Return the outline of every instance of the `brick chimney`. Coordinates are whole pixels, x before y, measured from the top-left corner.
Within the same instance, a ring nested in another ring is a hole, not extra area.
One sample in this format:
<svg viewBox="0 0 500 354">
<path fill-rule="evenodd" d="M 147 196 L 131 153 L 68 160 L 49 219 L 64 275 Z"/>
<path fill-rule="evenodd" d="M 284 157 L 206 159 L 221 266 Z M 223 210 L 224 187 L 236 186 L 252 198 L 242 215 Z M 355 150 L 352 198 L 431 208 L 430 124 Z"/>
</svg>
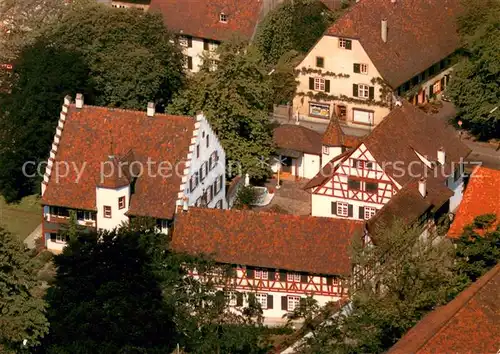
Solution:
<svg viewBox="0 0 500 354">
<path fill-rule="evenodd" d="M 387 20 L 383 19 L 381 22 L 381 36 L 382 40 L 384 43 L 387 42 L 387 38 L 388 26 Z"/>
<path fill-rule="evenodd" d="M 75 103 L 77 109 L 81 109 L 82 108 L 84 103 L 84 99 L 83 94 L 79 93 L 77 93 Z"/>
<path fill-rule="evenodd" d="M 444 165 L 445 163 L 445 152 L 443 147 L 441 147 L 437 152 L 437 158 L 438 162 L 440 165 Z"/>
<path fill-rule="evenodd" d="M 147 116 L 149 117 L 153 117 L 155 114 L 155 106 L 153 102 L 149 102 L 147 106 Z"/>
</svg>

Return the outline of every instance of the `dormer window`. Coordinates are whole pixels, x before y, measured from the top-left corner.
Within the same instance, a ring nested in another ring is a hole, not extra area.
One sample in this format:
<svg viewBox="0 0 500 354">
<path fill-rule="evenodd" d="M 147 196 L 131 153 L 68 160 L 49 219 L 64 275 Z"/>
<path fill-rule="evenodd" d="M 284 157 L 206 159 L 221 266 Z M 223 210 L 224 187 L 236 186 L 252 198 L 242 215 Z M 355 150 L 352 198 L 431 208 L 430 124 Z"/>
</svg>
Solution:
<svg viewBox="0 0 500 354">
<path fill-rule="evenodd" d="M 219 17 L 219 21 L 223 23 L 227 23 L 228 19 L 228 16 L 226 14 L 222 13 L 220 13 Z"/>
</svg>

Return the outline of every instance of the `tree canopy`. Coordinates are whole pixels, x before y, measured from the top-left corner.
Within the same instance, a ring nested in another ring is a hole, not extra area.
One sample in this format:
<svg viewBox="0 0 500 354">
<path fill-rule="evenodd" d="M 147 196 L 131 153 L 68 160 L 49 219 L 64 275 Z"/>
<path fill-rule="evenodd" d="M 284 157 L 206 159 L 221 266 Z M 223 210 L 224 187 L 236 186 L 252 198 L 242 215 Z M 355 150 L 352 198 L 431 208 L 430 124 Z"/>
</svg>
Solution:
<svg viewBox="0 0 500 354">
<path fill-rule="evenodd" d="M 463 127 L 483 139 L 498 138 L 500 134 L 500 58 L 498 54 L 500 50 L 500 0 L 479 0 L 477 1 L 464 1 L 464 6 L 467 10 L 459 20 L 460 32 L 462 36 L 464 45 L 464 57 L 454 70 L 448 91 L 459 112 L 458 118 L 464 122 Z"/>
<path fill-rule="evenodd" d="M 224 43 L 220 48 L 220 57 L 217 70 L 213 71 L 201 71 L 192 77 L 185 88 L 174 99 L 172 103 L 167 109 L 170 113 L 194 115 L 196 112 L 203 111 L 226 151 L 226 158 L 232 163 L 241 166 L 241 170 L 248 173 L 255 178 L 263 178 L 269 173 L 269 169 L 265 162 L 269 157 L 272 150 L 272 134 L 268 112 L 271 104 L 272 95 L 268 76 L 259 53 L 251 48 L 246 50 L 246 42 L 235 40 Z"/>
<path fill-rule="evenodd" d="M 26 339 L 26 347 L 32 347 L 39 343 L 42 337 L 48 333 L 49 325 L 45 313 L 46 304 L 41 297 L 34 294 L 38 285 L 33 265 L 23 243 L 0 227 L 0 351 L 10 353 L 18 353 Z"/>
<path fill-rule="evenodd" d="M 170 353 L 177 346 L 188 353 L 265 353 L 267 346 L 263 343 L 260 306 L 252 304 L 239 312 L 229 312 L 229 298 L 219 289 L 225 289 L 232 275 L 231 269 L 214 264 L 210 259 L 177 254 L 169 250 L 167 236 L 158 233 L 153 226 L 154 221 L 143 218 L 113 231 L 90 234 L 78 231 L 78 236 L 71 239 L 62 253 L 54 258 L 57 269 L 57 275 L 52 287 L 48 291 L 50 333 L 37 349 L 41 353 Z M 203 276 L 200 280 L 187 275 L 193 271 Z"/>
<path fill-rule="evenodd" d="M 257 32 L 255 40 L 255 44 L 262 55 L 267 64 L 275 65 L 282 56 L 289 51 L 294 50 L 300 53 L 307 53 L 337 16 L 339 15 L 333 13 L 319 0 L 286 0 L 279 6 L 268 14 L 259 26 Z"/>
</svg>

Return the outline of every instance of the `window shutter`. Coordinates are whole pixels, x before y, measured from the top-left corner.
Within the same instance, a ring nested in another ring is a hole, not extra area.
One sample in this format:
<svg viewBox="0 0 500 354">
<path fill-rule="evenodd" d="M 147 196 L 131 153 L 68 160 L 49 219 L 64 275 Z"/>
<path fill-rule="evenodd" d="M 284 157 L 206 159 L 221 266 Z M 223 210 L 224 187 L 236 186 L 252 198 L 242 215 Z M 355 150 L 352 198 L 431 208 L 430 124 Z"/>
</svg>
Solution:
<svg viewBox="0 0 500 354">
<path fill-rule="evenodd" d="M 78 220 L 82 220 L 84 218 L 84 214 L 83 211 L 77 211 L 77 218 Z"/>
<path fill-rule="evenodd" d="M 359 219 L 364 219 L 364 207 L 360 206 L 359 209 Z"/>
<path fill-rule="evenodd" d="M 308 276 L 306 274 L 302 274 L 301 277 L 301 283 L 307 283 L 308 281 Z"/>
<path fill-rule="evenodd" d="M 279 273 L 279 278 L 281 282 L 285 282 L 287 277 L 286 274 L 286 272 L 283 272 L 283 271 Z"/>
<path fill-rule="evenodd" d="M 333 284 L 333 280 L 332 277 L 327 277 L 326 279 L 326 283 L 329 287 L 330 286 Z"/>
<path fill-rule="evenodd" d="M 192 69 L 193 68 L 192 61 L 192 57 L 188 56 L 188 69 Z"/>
<path fill-rule="evenodd" d="M 353 84 L 353 95 L 354 97 L 358 97 L 358 86 L 357 84 Z"/>
<path fill-rule="evenodd" d="M 369 89 L 369 99 L 372 100 L 374 99 L 374 87 L 370 86 Z"/>
<path fill-rule="evenodd" d="M 305 298 L 300 298 L 300 309 L 301 311 L 305 311 L 306 309 L 307 303 L 307 299 Z"/>
<path fill-rule="evenodd" d="M 443 77 L 440 82 L 441 82 L 441 90 L 444 90 L 445 86 L 445 78 Z"/>
<path fill-rule="evenodd" d="M 267 309 L 273 309 L 273 295 L 269 295 L 268 293 L 267 300 Z"/>
<path fill-rule="evenodd" d="M 56 241 L 56 233 L 51 233 L 50 236 L 51 241 Z"/>
<path fill-rule="evenodd" d="M 350 40 L 346 40 L 346 49 L 347 49 L 351 50 L 352 48 L 352 41 Z"/>
<path fill-rule="evenodd" d="M 314 90 L 314 78 L 310 77 L 309 78 L 309 88 L 310 90 Z"/>
<path fill-rule="evenodd" d="M 348 217 L 352 217 L 353 215 L 353 205 L 349 204 L 348 205 Z"/>
<path fill-rule="evenodd" d="M 248 302 L 249 306 L 255 306 L 256 304 L 256 298 L 254 293 L 248 293 Z"/>
<path fill-rule="evenodd" d="M 330 80 L 325 80 L 325 92 L 330 92 Z"/>
<path fill-rule="evenodd" d="M 286 296 L 282 296 L 281 299 L 281 309 L 287 311 L 288 311 L 287 302 L 287 298 Z"/>
<path fill-rule="evenodd" d="M 207 39 L 202 40 L 204 41 L 203 45 L 203 49 L 205 50 L 209 50 L 209 43 Z"/>
<path fill-rule="evenodd" d="M 351 167 L 356 167 L 357 160 L 355 159 L 351 159 Z"/>
<path fill-rule="evenodd" d="M 188 47 L 192 47 L 192 37 L 188 36 L 190 37 L 187 37 L 188 45 Z"/>
<path fill-rule="evenodd" d="M 433 94 L 433 87 L 432 83 L 429 87 L 429 96 L 430 98 Z"/>
<path fill-rule="evenodd" d="M 243 306 L 243 294 L 238 292 L 236 295 L 236 306 Z"/>
<path fill-rule="evenodd" d="M 331 205 L 331 211 L 332 215 L 337 215 L 337 202 L 332 202 Z"/>
<path fill-rule="evenodd" d="M 353 64 L 353 69 L 354 73 L 360 73 L 360 64 L 356 63 Z"/>
<path fill-rule="evenodd" d="M 253 279 L 254 275 L 254 273 L 253 269 L 251 269 L 247 268 L 246 275 L 247 273 L 247 278 L 249 279 Z"/>
</svg>

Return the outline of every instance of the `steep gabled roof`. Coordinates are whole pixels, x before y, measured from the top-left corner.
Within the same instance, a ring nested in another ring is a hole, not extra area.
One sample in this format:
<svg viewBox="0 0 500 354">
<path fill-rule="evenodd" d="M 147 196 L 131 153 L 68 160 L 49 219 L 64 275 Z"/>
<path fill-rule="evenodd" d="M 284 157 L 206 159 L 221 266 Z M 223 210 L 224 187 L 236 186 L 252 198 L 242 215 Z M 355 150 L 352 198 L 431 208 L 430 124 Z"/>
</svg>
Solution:
<svg viewBox="0 0 500 354">
<path fill-rule="evenodd" d="M 330 275 L 349 275 L 351 271 L 350 248 L 352 237 L 362 237 L 363 222 L 340 219 L 290 215 L 242 210 L 226 210 L 191 207 L 187 212 L 180 211 L 176 215 L 171 246 L 174 250 L 191 254 L 204 254 L 213 256 L 216 262 L 245 265 Z"/>
<path fill-rule="evenodd" d="M 96 210 L 96 186 L 101 185 L 110 188 L 116 188 L 131 180 L 130 176 L 125 173 L 120 176 L 104 178 L 109 174 L 105 170 L 110 153 L 112 145 L 114 166 L 119 161 L 136 161 L 136 168 L 140 164 L 143 168 L 142 173 L 135 182 L 135 191 L 130 200 L 130 207 L 128 213 L 132 215 L 171 219 L 174 213 L 182 176 L 174 172 L 169 175 L 165 170 L 158 171 L 159 163 L 163 162 L 164 168 L 169 163 L 174 168 L 177 164 L 179 172 L 183 170 L 184 162 L 187 157 L 196 119 L 189 117 L 157 114 L 153 117 L 148 117 L 145 112 L 84 105 L 82 109 L 77 109 L 74 104 L 70 104 L 55 158 L 54 167 L 59 163 L 62 169 L 65 163 L 70 167 L 65 177 L 62 171 L 58 181 L 53 170 L 41 202 L 46 205 L 60 206 L 86 210 Z M 152 173 L 148 173 L 148 158 L 154 163 L 151 167 Z M 120 171 L 115 168 L 114 175 Z"/>
<path fill-rule="evenodd" d="M 460 40 L 457 30 L 457 18 L 461 11 L 460 0 L 415 0 L 411 1 L 403 0 L 361 0 L 350 9 L 326 31 L 327 35 L 358 39 L 382 77 L 391 87 L 396 88 L 413 77 L 456 51 L 460 46 Z M 387 42 L 383 42 L 381 38 L 381 20 L 387 20 L 388 26 Z"/>
<path fill-rule="evenodd" d="M 500 264 L 499 264 L 458 295 L 455 299 L 446 305 L 438 308 L 427 315 L 386 353 L 390 354 L 455 353 L 497 353 L 500 347 Z"/>
<path fill-rule="evenodd" d="M 322 144 L 328 146 L 340 146 L 350 148 L 357 146 L 362 139 L 362 137 L 356 136 L 346 135 L 343 131 L 341 127 L 337 117 L 332 117 L 322 138 Z"/>
<path fill-rule="evenodd" d="M 255 0 L 152 0 L 149 11 L 154 11 L 161 12 L 166 26 L 174 32 L 201 38 L 223 41 L 230 39 L 232 35 L 237 35 L 247 40 L 251 39 L 259 20 L 264 2 Z M 223 23 L 219 21 L 219 17 L 222 12 L 227 16 L 227 23 Z"/>
<path fill-rule="evenodd" d="M 494 226 L 498 225 L 500 221 L 500 171 L 478 166 L 471 175 L 462 200 L 453 222 L 448 232 L 448 236 L 453 238 L 458 237 L 462 234 L 464 227 L 472 223 L 475 217 L 486 214 L 496 214 L 497 220 Z"/>
<path fill-rule="evenodd" d="M 274 144 L 281 149 L 289 149 L 310 154 L 321 155 L 321 134 L 317 132 L 299 125 L 285 124 L 279 126 L 274 130 L 273 137 Z"/>
</svg>

